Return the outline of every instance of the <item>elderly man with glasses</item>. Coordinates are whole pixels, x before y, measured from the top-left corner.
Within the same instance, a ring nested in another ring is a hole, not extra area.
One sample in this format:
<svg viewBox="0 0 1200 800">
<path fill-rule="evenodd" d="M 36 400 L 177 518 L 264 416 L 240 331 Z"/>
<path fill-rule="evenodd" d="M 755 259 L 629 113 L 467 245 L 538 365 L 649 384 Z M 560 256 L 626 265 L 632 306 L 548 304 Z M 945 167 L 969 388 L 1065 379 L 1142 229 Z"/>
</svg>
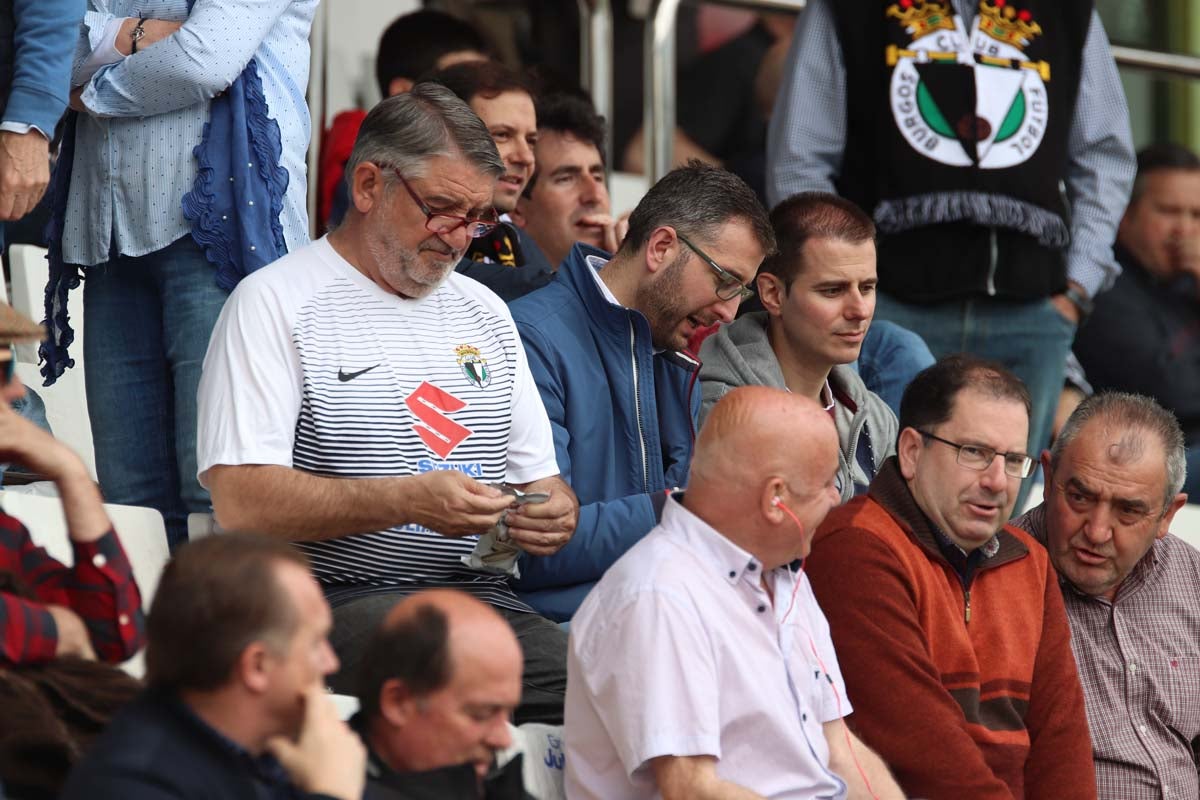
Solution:
<svg viewBox="0 0 1200 800">
<path fill-rule="evenodd" d="M 716 322 L 731 322 L 762 260 L 774 250 L 775 241 L 767 216 L 750 187 L 731 173 L 695 161 L 668 174 L 650 189 L 630 216 L 628 233 L 615 254 L 578 242 L 561 264 L 556 281 L 514 302 L 511 307 L 552 426 L 559 468 L 580 499 L 580 519 L 575 538 L 556 555 L 527 553 L 521 557 L 518 587 L 529 604 L 553 619 L 568 620 L 589 590 L 612 563 L 656 525 L 669 489 L 686 482 L 700 401 L 696 359 L 684 351 L 693 332 Z"/>
<path fill-rule="evenodd" d="M 819 529 L 806 567 L 815 594 L 828 619 L 854 713 L 852 728 L 886 761 L 907 796 L 929 798 L 1092 800 L 1097 795 L 1087 720 L 1058 579 L 1045 549 L 1025 532 L 1007 524 L 1022 479 L 1030 475 L 1034 461 L 1025 451 L 1031 401 L 1026 387 L 1003 366 L 971 356 L 955 354 L 920 372 L 905 392 L 901 407 L 897 455 L 886 461 L 867 492 L 832 512 Z"/>
<path fill-rule="evenodd" d="M 329 235 L 256 273 L 232 294 L 211 339 L 200 387 L 200 478 L 212 491 L 216 521 L 225 529 L 254 530 L 289 540 L 306 553 L 334 611 L 332 642 L 343 667 L 330 683 L 339 690 L 352 690 L 366 641 L 398 599 L 422 588 L 457 587 L 496 607 L 513 627 L 524 649 L 526 682 L 517 721 L 561 722 L 565 682 L 565 633 L 516 597 L 503 570 L 484 570 L 472 556 L 478 536 L 505 522 L 508 541 L 525 552 L 549 556 L 570 540 L 578 513 L 574 494 L 558 476 L 551 428 L 510 315 L 499 297 L 453 270 L 471 240 L 494 229 L 493 189 L 504 167 L 485 125 L 445 87 L 427 83 L 380 103 L 365 119 L 346 169 L 351 206 L 342 225 Z M 539 493 L 543 502 L 509 508 L 518 489 Z"/>
</svg>

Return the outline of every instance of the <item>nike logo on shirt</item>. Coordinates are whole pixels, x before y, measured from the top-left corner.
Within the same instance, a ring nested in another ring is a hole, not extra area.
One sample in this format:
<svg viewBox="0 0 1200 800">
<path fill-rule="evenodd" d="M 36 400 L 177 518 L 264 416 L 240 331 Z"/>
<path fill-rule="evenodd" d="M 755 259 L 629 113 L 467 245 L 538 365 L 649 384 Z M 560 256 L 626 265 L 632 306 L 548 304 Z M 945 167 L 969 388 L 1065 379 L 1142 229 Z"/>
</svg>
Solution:
<svg viewBox="0 0 1200 800">
<path fill-rule="evenodd" d="M 338 377 L 339 381 L 343 382 L 347 382 L 352 380 L 379 366 L 379 364 L 376 364 L 358 371 L 348 373 L 339 368 Z"/>
</svg>

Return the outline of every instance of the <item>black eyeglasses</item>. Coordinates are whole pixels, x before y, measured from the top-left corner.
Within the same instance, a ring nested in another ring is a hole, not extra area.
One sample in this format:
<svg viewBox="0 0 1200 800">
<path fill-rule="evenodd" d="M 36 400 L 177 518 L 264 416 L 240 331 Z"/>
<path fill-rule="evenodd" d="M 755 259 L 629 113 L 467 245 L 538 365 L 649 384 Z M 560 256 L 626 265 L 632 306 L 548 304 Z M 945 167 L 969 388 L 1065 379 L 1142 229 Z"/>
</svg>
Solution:
<svg viewBox="0 0 1200 800">
<path fill-rule="evenodd" d="M 754 296 L 754 291 L 743 284 L 737 276 L 720 266 L 711 258 L 682 234 L 676 231 L 678 238 L 713 270 L 718 277 L 716 293 L 720 300 L 731 300 L 735 298 L 745 300 Z"/>
<path fill-rule="evenodd" d="M 983 471 L 989 468 L 995 457 L 999 455 L 1003 457 L 1005 473 L 1013 477 L 1026 478 L 1031 474 L 1034 460 L 1025 453 L 1015 452 L 1003 453 L 991 448 L 970 444 L 962 444 L 945 439 L 925 431 L 918 431 L 922 436 L 955 448 L 957 452 L 957 463 L 972 470 Z"/>
<path fill-rule="evenodd" d="M 411 198 L 426 217 L 426 229 L 434 234 L 446 235 L 464 226 L 469 238 L 480 238 L 487 235 L 497 227 L 500 222 L 494 216 L 490 219 L 471 218 L 464 216 L 432 211 L 424 201 L 420 198 L 397 168 L 390 167 L 399 179 Z"/>
</svg>

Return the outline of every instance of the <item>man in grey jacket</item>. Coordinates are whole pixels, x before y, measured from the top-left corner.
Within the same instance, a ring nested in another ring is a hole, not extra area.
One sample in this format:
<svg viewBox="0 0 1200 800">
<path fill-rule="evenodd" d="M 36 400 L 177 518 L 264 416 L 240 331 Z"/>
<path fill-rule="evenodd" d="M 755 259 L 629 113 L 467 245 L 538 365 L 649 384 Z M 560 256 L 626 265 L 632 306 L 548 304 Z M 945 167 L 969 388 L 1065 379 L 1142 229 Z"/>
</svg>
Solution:
<svg viewBox="0 0 1200 800">
<path fill-rule="evenodd" d="M 707 339 L 701 350 L 702 422 L 719 398 L 736 386 L 758 384 L 781 388 L 815 400 L 833 416 L 839 437 L 839 488 L 842 502 L 865 490 L 878 469 L 894 451 L 898 425 L 894 413 L 878 396 L 868 390 L 853 368 L 874 313 L 877 279 L 874 223 L 857 205 L 830 193 L 799 193 L 779 204 L 770 215 L 778 244 L 778 253 L 764 260 L 755 282 L 765 311 L 745 315 Z"/>
</svg>

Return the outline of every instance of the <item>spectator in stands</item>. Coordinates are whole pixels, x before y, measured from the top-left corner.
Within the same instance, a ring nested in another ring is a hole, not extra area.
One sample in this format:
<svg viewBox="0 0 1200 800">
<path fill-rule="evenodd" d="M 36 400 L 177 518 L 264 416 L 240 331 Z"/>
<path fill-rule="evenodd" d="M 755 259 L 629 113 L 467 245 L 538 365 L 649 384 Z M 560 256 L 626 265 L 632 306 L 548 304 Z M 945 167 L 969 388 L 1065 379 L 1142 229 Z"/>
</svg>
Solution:
<svg viewBox="0 0 1200 800">
<path fill-rule="evenodd" d="M 698 440 L 687 493 L 668 499 L 661 523 L 612 567 L 584 602 L 571 627 L 566 729 L 566 788 L 571 798 L 828 797 L 902 797 L 883 763 L 847 730 L 841 719 L 851 712 L 827 624 L 804 574 L 793 565 L 807 555 L 813 531 L 836 501 L 837 437 L 830 419 L 813 401 L 768 387 L 735 388 L 716 405 Z"/>
<path fill-rule="evenodd" d="M 1080 327 L 1074 350 L 1095 390 L 1112 389 L 1150 395 L 1178 417 L 1187 441 L 1188 480 L 1183 491 L 1200 498 L 1200 157 L 1176 144 L 1149 146 L 1138 154 L 1138 177 L 1118 234 L 1117 257 L 1123 271 L 1111 290 L 1097 299 L 1094 314 Z"/>
<path fill-rule="evenodd" d="M 540 98 L 538 105 L 538 143 L 535 149 L 536 168 L 512 216 L 513 220 L 539 247 L 556 271 L 578 241 L 612 254 L 616 252 L 627 229 L 626 221 L 613 218 L 607 186 L 604 156 L 605 120 L 596 113 L 588 100 L 570 93 L 560 92 Z"/>
<path fill-rule="evenodd" d="M 332 685 L 352 688 L 364 646 L 397 599 L 419 589 L 443 586 L 459 587 L 496 606 L 515 629 L 525 651 L 526 692 L 517 719 L 560 723 L 565 677 L 565 633 L 517 599 L 503 575 L 465 566 L 479 535 L 505 518 L 511 541 L 529 552 L 547 556 L 566 544 L 574 528 L 578 504 L 555 464 L 552 432 L 508 310 L 492 292 L 452 270 L 472 239 L 496 225 L 491 209 L 495 180 L 505 170 L 488 131 L 471 109 L 442 85 L 423 83 L 376 106 L 365 120 L 348 166 L 354 204 L 341 228 L 252 277 L 232 297 L 213 335 L 201 385 L 200 466 L 222 528 L 260 531 L 298 542 L 334 607 L 333 643 L 343 666 Z M 550 493 L 548 501 L 508 511 L 512 498 L 494 486 L 502 480 L 529 491 Z"/>
<path fill-rule="evenodd" d="M 525 800 L 521 755 L 497 769 L 496 755 L 513 744 L 508 721 L 521 696 L 522 651 L 511 629 L 494 609 L 465 593 L 452 590 L 431 590 L 408 597 L 393 608 L 369 644 L 358 689 L 361 711 L 351 722 L 368 746 L 368 785 L 391 798 Z"/>
<path fill-rule="evenodd" d="M 1200 705 L 1193 681 L 1197 676 L 1197 633 L 1200 629 L 1200 553 L 1167 531 L 1187 497 L 1179 491 L 1186 476 L 1184 438 L 1176 418 L 1148 397 L 1119 393 L 1102 393 L 1085 399 L 1068 420 L 1050 452 L 1041 456 L 1045 477 L 1045 502 L 1015 522 L 1045 544 L 1058 574 L 1082 680 L 1095 762 L 1098 797 L 1102 800 L 1200 796 L 1200 759 L 1194 745 L 1200 738 Z"/>
<path fill-rule="evenodd" d="M 1027 452 L 1037 452 L 1047 444 L 1075 326 L 1117 272 L 1111 248 L 1133 175 L 1133 155 L 1126 102 L 1103 26 L 1090 0 L 997 2 L 946 0 L 884 4 L 812 0 L 799 19 L 780 98 L 768 130 L 768 196 L 772 203 L 804 190 L 836 191 L 872 213 L 880 233 L 878 318 L 896 322 L 922 336 L 936 357 L 965 350 L 1004 363 L 1028 385 L 1033 403 Z"/>
<path fill-rule="evenodd" d="M 456 269 L 491 289 L 507 302 L 547 283 L 554 276 L 551 266 L 534 242 L 511 223 L 510 217 L 534 170 L 534 150 L 538 134 L 533 91 L 523 78 L 503 65 L 493 61 L 458 64 L 432 74 L 429 79 L 445 85 L 477 113 L 491 134 L 507 171 L 497 182 L 493 202 L 494 209 L 501 214 L 500 223 L 488 236 L 474 239 Z"/>
<path fill-rule="evenodd" d="M 796 12 L 766 12 L 760 14 L 748 30 L 681 67 L 678 80 L 677 119 L 672 148 L 674 164 L 678 166 L 693 158 L 724 167 L 742 177 L 765 202 L 765 179 L 767 122 L 770 118 L 781 79 L 783 62 L 793 34 L 797 17 Z M 626 171 L 644 173 L 645 145 L 644 130 L 640 128 L 624 149 L 623 166 Z"/>
<path fill-rule="evenodd" d="M 4 221 L 18 221 L 37 206 L 49 183 L 49 145 L 59 121 L 67 107 L 72 48 L 75 35 L 75 23 L 82 18 L 85 6 L 83 0 L 45 0 L 35 3 L 0 0 L 0 251 L 4 246 Z"/>
<path fill-rule="evenodd" d="M 827 193 L 801 193 L 779 204 L 770 215 L 779 252 L 764 260 L 755 282 L 765 311 L 742 316 L 706 339 L 700 354 L 702 390 L 701 422 L 723 394 L 738 386 L 759 384 L 784 389 L 814 400 L 833 416 L 839 437 L 838 487 L 842 503 L 865 490 L 886 459 L 895 453 L 896 415 L 880 398 L 869 391 L 850 364 L 858 358 L 874 313 L 876 283 L 875 228 L 870 218 L 850 201 Z"/>
<path fill-rule="evenodd" d="M 254 3 L 213 0 L 191 10 L 179 3 L 161 19 L 146 17 L 138 0 L 112 0 L 86 18 L 79 31 L 72 103 L 80 113 L 69 116 L 56 178 L 55 234 L 50 237 L 51 276 L 46 305 L 53 340 L 42 349 L 48 381 L 73 364 L 65 350 L 72 338 L 65 299 L 82 269 L 87 277 L 84 299 L 88 403 L 100 484 L 109 502 L 154 507 L 163 513 L 172 546 L 187 539 L 186 514 L 210 511 L 209 495 L 196 480 L 196 394 L 205 346 L 229 291 L 243 275 L 308 242 L 305 167 L 310 124 L 304 98 L 309 62 L 308 36 L 315 5 L 307 0 L 270 0 Z"/>
<path fill-rule="evenodd" d="M 221 800 L 250 797 L 301 797 L 313 800 L 357 800 L 362 794 L 365 770 L 365 750 L 325 695 L 323 678 L 338 666 L 328 641 L 330 611 L 301 554 L 279 541 L 246 534 L 223 534 L 194 542 L 181 549 L 165 569 L 150 611 L 146 677 L 150 688 L 120 714 L 72 774 L 62 797 L 66 800 L 144 800 L 163 798 Z"/>
<path fill-rule="evenodd" d="M 1058 584 L 1044 549 L 1025 533 L 1007 524 L 1020 483 L 1032 470 L 1033 460 L 1025 454 L 1030 399 L 1024 384 L 998 364 L 962 354 L 944 358 L 918 375 L 905 393 L 896 456 L 886 461 L 867 493 L 834 510 L 817 533 L 807 570 L 816 596 L 825 610 L 855 708 L 855 728 L 889 765 L 909 797 L 1007 799 L 1015 797 L 1095 798 L 1095 785 L 1083 701 Z"/>
<path fill-rule="evenodd" d="M 402 15 L 393 21 L 380 38 L 375 63 L 375 73 L 381 97 L 385 98 L 409 91 L 419 78 L 430 72 L 461 63 L 487 59 L 488 48 L 479 32 L 467 22 L 441 11 L 425 9 Z M 360 127 L 368 111 L 358 108 L 336 114 L 322 141 L 319 170 L 319 219 L 323 227 L 332 227 L 341 221 L 349 205 L 348 187 L 344 181 L 344 171 Z"/>
<path fill-rule="evenodd" d="M 0 461 L 19 463 L 54 483 L 62 501 L 68 534 L 74 551 L 74 567 L 65 567 L 32 542 L 28 530 L 19 521 L 0 512 L 1 570 L 8 574 L 0 608 L 4 625 L 0 662 L 15 665 L 43 663 L 64 655 L 118 662 L 132 657 L 142 645 L 143 628 L 141 600 L 129 563 L 103 507 L 101 495 L 80 458 L 61 442 L 12 410 L 11 403 L 22 396 L 25 388 L 14 372 L 13 342 L 41 340 L 44 329 L 5 304 L 0 302 L 0 341 L 7 342 L 0 351 Z"/>
<path fill-rule="evenodd" d="M 690 460 L 700 393 L 693 390 L 699 364 L 683 350 L 694 330 L 718 321 L 730 322 L 761 261 L 774 250 L 774 238 L 765 212 L 745 182 L 721 169 L 696 162 L 668 174 L 650 189 L 629 218 L 629 232 L 615 255 L 582 243 L 575 245 L 553 283 L 516 301 L 511 308 L 553 430 L 558 465 L 581 501 L 579 528 L 571 544 L 549 558 L 533 552 L 522 559 L 519 587 L 531 606 L 555 620 L 569 619 L 591 587 L 612 563 L 657 523 L 668 489 L 683 484 Z"/>
</svg>

